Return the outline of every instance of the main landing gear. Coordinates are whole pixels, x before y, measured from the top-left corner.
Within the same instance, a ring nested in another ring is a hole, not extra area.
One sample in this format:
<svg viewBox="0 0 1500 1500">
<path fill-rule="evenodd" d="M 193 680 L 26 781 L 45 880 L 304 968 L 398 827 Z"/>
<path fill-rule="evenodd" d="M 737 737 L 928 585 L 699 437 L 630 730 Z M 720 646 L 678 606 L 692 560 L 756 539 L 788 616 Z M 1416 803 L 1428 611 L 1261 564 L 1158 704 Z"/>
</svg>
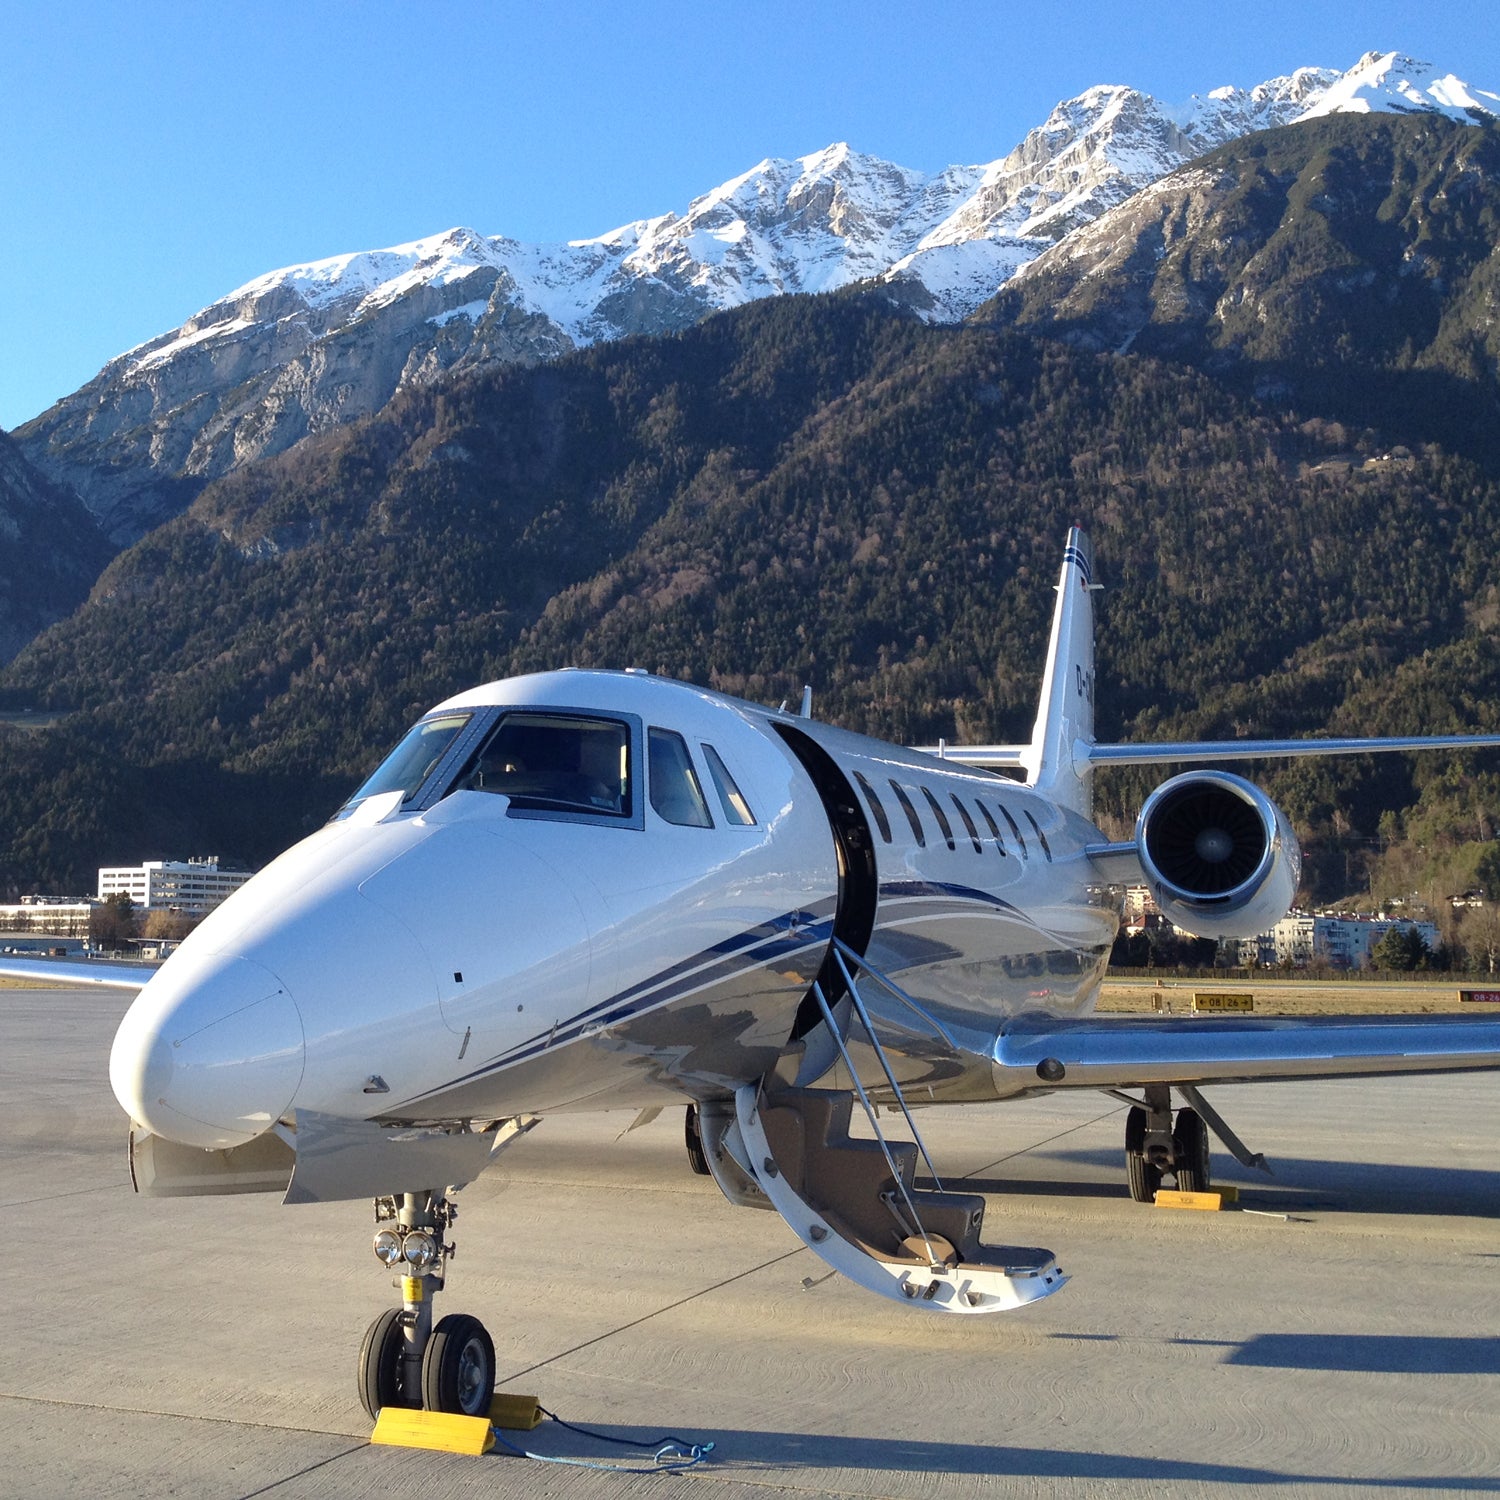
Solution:
<svg viewBox="0 0 1500 1500">
<path fill-rule="evenodd" d="M 358 1361 L 358 1389 L 362 1405 L 373 1418 L 386 1405 L 478 1416 L 488 1415 L 493 1398 L 496 1367 L 492 1339 L 479 1319 L 452 1313 L 433 1325 L 432 1296 L 444 1287 L 446 1264 L 455 1251 L 446 1234 L 457 1215 L 457 1207 L 439 1191 L 428 1190 L 375 1199 L 375 1253 L 382 1263 L 400 1272 L 403 1306 L 382 1311 L 365 1333 Z"/>
<path fill-rule="evenodd" d="M 1137 1202 L 1152 1203 L 1166 1173 L 1174 1174 L 1179 1191 L 1204 1192 L 1210 1187 L 1210 1156 L 1208 1132 L 1201 1115 L 1193 1108 L 1182 1108 L 1173 1119 L 1170 1087 L 1156 1084 L 1145 1087 L 1145 1106 L 1133 1102 L 1126 1121 L 1125 1157 L 1130 1195 Z"/>
</svg>

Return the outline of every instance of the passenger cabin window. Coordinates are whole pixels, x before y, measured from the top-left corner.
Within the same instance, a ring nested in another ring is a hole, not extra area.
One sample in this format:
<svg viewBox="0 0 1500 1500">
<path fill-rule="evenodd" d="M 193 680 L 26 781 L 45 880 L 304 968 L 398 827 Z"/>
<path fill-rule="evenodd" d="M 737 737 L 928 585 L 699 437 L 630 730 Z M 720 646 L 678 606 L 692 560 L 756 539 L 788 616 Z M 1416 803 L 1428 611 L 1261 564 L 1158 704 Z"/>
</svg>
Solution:
<svg viewBox="0 0 1500 1500">
<path fill-rule="evenodd" d="M 680 734 L 657 728 L 649 728 L 648 736 L 650 804 L 665 821 L 679 826 L 712 827 L 712 819 L 691 762 L 687 746 Z"/>
<path fill-rule="evenodd" d="M 1025 814 L 1033 829 L 1046 859 L 1050 862 L 1053 857 L 1047 840 L 1035 817 L 1028 809 Z"/>
<path fill-rule="evenodd" d="M 902 786 L 893 779 L 889 782 L 895 795 L 906 815 L 918 846 L 925 848 L 926 842 L 921 822 L 915 807 Z"/>
<path fill-rule="evenodd" d="M 1008 853 L 998 826 L 987 806 L 982 800 L 976 799 L 976 804 L 994 839 L 997 851 L 1000 855 L 1008 857 Z"/>
<path fill-rule="evenodd" d="M 632 813 L 629 767 L 629 726 L 616 720 L 532 712 L 508 713 L 456 782 L 455 788 L 507 795 L 514 809 L 627 817 Z"/>
<path fill-rule="evenodd" d="M 1015 819 L 1004 805 L 1000 803 L 1000 810 L 1017 843 L 1021 855 L 1024 859 L 1029 857 L 1025 841 Z"/>
<path fill-rule="evenodd" d="M 740 826 L 755 826 L 756 819 L 749 805 L 721 757 L 711 744 L 703 743 L 701 748 L 727 823 Z"/>
<path fill-rule="evenodd" d="M 924 785 L 921 789 L 934 814 L 947 846 L 948 850 L 954 850 L 956 846 L 951 826 L 939 802 L 932 792 Z"/>
<path fill-rule="evenodd" d="M 399 790 L 406 801 L 417 792 L 458 735 L 471 720 L 468 712 L 442 715 L 421 721 L 409 731 L 376 770 L 345 804 L 346 811 L 372 796 Z"/>
<path fill-rule="evenodd" d="M 889 844 L 892 840 L 891 826 L 883 806 L 872 785 L 863 775 L 856 771 L 855 776 L 874 815 L 878 828 L 883 840 Z"/>
<path fill-rule="evenodd" d="M 982 853 L 982 844 L 976 827 L 970 814 L 964 804 L 956 794 L 951 794 L 951 799 L 961 819 L 970 838 L 975 853 Z"/>
</svg>

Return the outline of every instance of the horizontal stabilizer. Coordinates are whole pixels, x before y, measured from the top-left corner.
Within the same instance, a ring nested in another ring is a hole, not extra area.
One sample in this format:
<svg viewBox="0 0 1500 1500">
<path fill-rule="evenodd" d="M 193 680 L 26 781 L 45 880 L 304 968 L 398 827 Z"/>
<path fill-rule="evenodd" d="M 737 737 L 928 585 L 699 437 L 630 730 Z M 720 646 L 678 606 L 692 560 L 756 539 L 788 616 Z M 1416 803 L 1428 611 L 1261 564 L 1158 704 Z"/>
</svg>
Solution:
<svg viewBox="0 0 1500 1500">
<path fill-rule="evenodd" d="M 1159 742 L 1154 744 L 1076 744 L 1075 759 L 1092 767 L 1103 765 L 1189 764 L 1258 759 L 1446 750 L 1455 751 L 1500 748 L 1500 734 L 1459 734 L 1434 736 Z M 1027 747 L 1010 745 L 955 746 L 944 743 L 919 748 L 942 759 L 978 768 L 1003 769 L 1023 767 Z"/>
<path fill-rule="evenodd" d="M 912 747 L 926 753 L 961 764 L 986 769 L 1024 769 L 1028 747 L 1023 745 L 999 745 L 964 747 L 950 746 L 941 740 L 937 745 Z"/>
<path fill-rule="evenodd" d="M 1208 762 L 1230 760 L 1444 750 L 1468 750 L 1500 747 L 1500 734 L 1401 737 L 1163 742 L 1159 744 L 1117 744 L 1088 746 L 1087 755 L 1090 764 L 1129 765 Z"/>
</svg>

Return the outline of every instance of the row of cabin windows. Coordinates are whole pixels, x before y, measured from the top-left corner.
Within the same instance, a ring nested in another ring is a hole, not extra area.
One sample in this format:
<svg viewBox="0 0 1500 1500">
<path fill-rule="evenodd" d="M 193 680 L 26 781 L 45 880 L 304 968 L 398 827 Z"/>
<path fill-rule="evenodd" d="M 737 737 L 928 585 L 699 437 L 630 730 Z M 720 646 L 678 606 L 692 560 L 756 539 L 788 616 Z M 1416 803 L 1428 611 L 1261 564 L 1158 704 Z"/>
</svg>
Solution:
<svg viewBox="0 0 1500 1500">
<path fill-rule="evenodd" d="M 889 785 L 910 826 L 913 837 L 919 847 L 926 847 L 926 832 L 916 804 L 908 789 L 891 778 Z M 953 822 L 939 797 L 925 784 L 918 787 L 949 850 L 957 849 Z M 889 844 L 893 839 L 891 823 L 877 790 L 863 774 L 855 772 L 883 840 Z M 975 853 L 983 853 L 982 835 L 968 805 L 955 793 L 948 793 L 951 803 Z M 1009 857 L 1009 851 L 995 816 L 983 799 L 973 796 L 972 801 L 989 832 L 999 855 Z M 1027 842 L 1015 818 L 1005 806 L 997 801 L 995 805 L 1008 828 L 1022 858 L 1029 858 Z M 1031 811 L 1023 809 L 1023 813 L 1045 858 L 1050 861 L 1053 856 L 1044 833 Z"/>
</svg>

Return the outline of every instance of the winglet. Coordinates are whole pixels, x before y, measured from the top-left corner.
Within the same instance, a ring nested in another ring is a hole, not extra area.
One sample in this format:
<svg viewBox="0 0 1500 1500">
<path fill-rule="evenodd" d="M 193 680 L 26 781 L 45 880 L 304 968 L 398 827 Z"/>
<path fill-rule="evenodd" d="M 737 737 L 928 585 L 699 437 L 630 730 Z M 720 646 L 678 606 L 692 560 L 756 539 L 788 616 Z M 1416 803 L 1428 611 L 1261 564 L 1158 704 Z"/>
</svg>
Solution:
<svg viewBox="0 0 1500 1500">
<path fill-rule="evenodd" d="M 1074 526 L 1068 534 L 1059 580 L 1038 714 L 1031 741 L 1020 757 L 1029 783 L 1060 804 L 1089 817 L 1092 799 L 1089 752 L 1094 742 L 1094 694 L 1095 678 L 1091 548 L 1085 532 Z"/>
</svg>

